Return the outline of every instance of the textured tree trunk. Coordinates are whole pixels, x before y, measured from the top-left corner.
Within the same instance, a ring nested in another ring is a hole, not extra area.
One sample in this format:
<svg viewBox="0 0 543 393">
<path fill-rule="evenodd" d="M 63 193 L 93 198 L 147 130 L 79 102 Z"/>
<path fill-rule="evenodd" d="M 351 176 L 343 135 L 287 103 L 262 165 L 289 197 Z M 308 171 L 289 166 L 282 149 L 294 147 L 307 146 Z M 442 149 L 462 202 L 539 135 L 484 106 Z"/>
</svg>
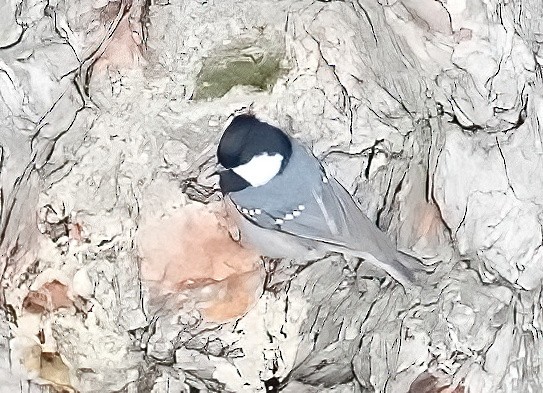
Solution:
<svg viewBox="0 0 543 393">
<path fill-rule="evenodd" d="M 0 246 L 1 296 L 0 319 L 0 392 L 371 392 L 543 392 L 542 373 L 543 184 L 542 91 L 543 6 L 540 0 L 451 0 L 271 1 L 263 0 L 81 1 L 0 0 Z M 215 147 L 229 115 L 247 109 L 307 143 L 369 215 L 401 248 L 422 260 L 434 272 L 419 277 L 418 286 L 407 290 L 364 262 L 335 255 L 313 262 L 264 260 L 231 240 L 237 236 L 224 214 L 213 173 Z"/>
</svg>

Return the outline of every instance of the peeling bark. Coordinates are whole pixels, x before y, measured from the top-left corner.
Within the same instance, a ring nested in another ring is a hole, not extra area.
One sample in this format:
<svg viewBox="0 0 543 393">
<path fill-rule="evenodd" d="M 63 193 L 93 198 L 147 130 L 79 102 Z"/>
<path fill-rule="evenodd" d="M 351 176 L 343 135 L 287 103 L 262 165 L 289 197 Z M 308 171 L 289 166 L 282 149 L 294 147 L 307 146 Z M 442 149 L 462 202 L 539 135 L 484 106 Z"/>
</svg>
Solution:
<svg viewBox="0 0 543 393">
<path fill-rule="evenodd" d="M 520 392 L 541 391 L 541 293 L 543 245 L 542 31 L 543 7 L 539 0 L 489 1 L 286 1 L 278 2 L 97 0 L 93 2 L 9 0 L 0 5 L 0 293 L 0 391 L 161 392 Z M 416 290 L 406 291 L 367 263 L 334 255 L 314 262 L 261 260 L 234 242 L 235 230 L 216 207 L 220 198 L 213 176 L 215 147 L 229 114 L 246 107 L 306 142 L 374 220 L 401 248 L 420 257 L 432 270 Z"/>
</svg>

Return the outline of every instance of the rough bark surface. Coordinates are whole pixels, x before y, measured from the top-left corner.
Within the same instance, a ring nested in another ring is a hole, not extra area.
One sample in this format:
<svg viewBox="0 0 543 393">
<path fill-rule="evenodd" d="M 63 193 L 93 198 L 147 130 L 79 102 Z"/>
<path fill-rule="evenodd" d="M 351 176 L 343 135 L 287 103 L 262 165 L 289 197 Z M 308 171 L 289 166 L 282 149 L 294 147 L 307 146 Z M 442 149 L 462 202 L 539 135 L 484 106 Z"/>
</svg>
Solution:
<svg viewBox="0 0 543 393">
<path fill-rule="evenodd" d="M 0 392 L 341 392 L 542 392 L 543 166 L 542 110 L 543 6 L 540 0 L 394 0 L 319 1 L 215 0 L 129 1 L 5 0 L 0 3 L 0 263 L 1 280 L 0 335 Z M 248 108 L 309 144 L 331 172 L 356 197 L 365 212 L 403 248 L 420 257 L 433 271 L 417 290 L 407 291 L 363 262 L 333 256 L 308 264 L 297 261 L 262 261 L 230 240 L 213 176 L 215 148 L 227 118 L 236 111 Z"/>
</svg>

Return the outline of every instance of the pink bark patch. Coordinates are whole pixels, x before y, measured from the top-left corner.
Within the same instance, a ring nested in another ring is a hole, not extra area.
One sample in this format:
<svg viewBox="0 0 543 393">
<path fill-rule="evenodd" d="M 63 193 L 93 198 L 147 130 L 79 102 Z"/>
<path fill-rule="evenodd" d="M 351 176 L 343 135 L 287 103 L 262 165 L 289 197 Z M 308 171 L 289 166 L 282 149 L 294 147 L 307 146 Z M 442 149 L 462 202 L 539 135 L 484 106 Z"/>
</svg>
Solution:
<svg viewBox="0 0 543 393">
<path fill-rule="evenodd" d="M 411 385 L 408 393 L 464 393 L 465 389 L 460 383 L 460 385 L 452 386 L 451 379 L 450 377 L 443 374 L 435 375 L 431 374 L 427 372 L 425 372 L 420 375 L 417 378 Z"/>
<path fill-rule="evenodd" d="M 190 205 L 183 208 L 177 215 L 147 223 L 140 228 L 137 237 L 143 260 L 141 266 L 142 279 L 148 283 L 152 297 L 159 297 L 178 292 L 186 294 L 184 303 L 192 303 L 211 321 L 222 321 L 243 315 L 256 302 L 262 291 L 264 270 L 257 254 L 242 247 L 230 237 L 225 224 L 212 207 L 201 205 Z"/>
<path fill-rule="evenodd" d="M 41 313 L 54 311 L 60 308 L 68 308 L 73 306 L 73 302 L 68 295 L 68 287 L 56 280 L 54 280 L 45 284 L 36 291 L 30 291 L 23 302 L 23 308 L 27 311 L 33 313 Z"/>
<path fill-rule="evenodd" d="M 97 73 L 104 72 L 108 70 L 129 69 L 135 68 L 145 62 L 142 54 L 141 39 L 141 24 L 138 19 L 139 15 L 139 10 L 135 9 L 127 9 L 116 27 L 110 40 L 99 58 L 94 65 L 93 71 Z M 119 11 L 113 9 L 106 12 L 107 18 L 113 20 Z M 125 10 L 124 5 L 121 5 L 121 11 Z"/>
</svg>

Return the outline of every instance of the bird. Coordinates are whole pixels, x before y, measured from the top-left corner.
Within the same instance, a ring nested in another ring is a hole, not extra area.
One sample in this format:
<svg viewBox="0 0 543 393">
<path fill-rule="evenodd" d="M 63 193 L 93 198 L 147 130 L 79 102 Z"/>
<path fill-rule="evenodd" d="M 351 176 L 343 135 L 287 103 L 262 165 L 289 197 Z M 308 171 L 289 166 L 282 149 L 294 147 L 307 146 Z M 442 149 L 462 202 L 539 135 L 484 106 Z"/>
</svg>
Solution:
<svg viewBox="0 0 543 393">
<path fill-rule="evenodd" d="M 234 116 L 223 132 L 217 148 L 217 172 L 219 176 L 219 187 L 225 203 L 227 214 L 232 218 L 239 231 L 241 246 L 253 248 L 265 257 L 316 260 L 330 253 L 339 253 L 349 257 L 361 258 L 384 270 L 404 287 L 414 283 L 414 274 L 422 265 L 417 258 L 398 250 L 386 234 L 377 227 L 364 213 L 348 191 L 332 176 L 327 173 L 323 165 L 308 147 L 279 128 L 260 120 L 253 114 L 240 114 Z"/>
</svg>

